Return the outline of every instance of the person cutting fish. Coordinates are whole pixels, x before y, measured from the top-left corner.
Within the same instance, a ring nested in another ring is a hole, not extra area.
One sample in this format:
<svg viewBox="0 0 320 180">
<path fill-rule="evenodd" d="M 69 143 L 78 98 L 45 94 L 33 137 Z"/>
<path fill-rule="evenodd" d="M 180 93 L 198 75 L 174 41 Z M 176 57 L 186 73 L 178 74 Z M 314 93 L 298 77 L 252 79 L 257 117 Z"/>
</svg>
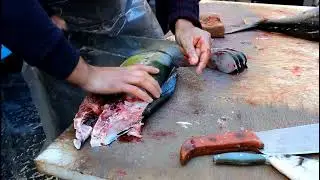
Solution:
<svg viewBox="0 0 320 180">
<path fill-rule="evenodd" d="M 1 33 L 0 43 L 4 45 L 14 52 L 22 56 L 28 64 L 34 66 L 58 79 L 64 79 L 71 83 L 76 85 L 89 92 L 102 94 L 125 93 L 132 94 L 145 101 L 151 102 L 155 98 L 160 97 L 161 89 L 158 83 L 150 75 L 158 73 L 158 69 L 149 66 L 139 65 L 127 68 L 123 67 L 97 67 L 87 64 L 85 60 L 79 55 L 79 51 L 72 46 L 65 37 L 62 30 L 68 30 L 64 20 L 44 10 L 43 3 L 37 0 L 30 0 L 26 1 L 18 0 L 3 0 L 1 8 Z M 202 29 L 199 20 L 199 0 L 177 0 L 175 1 L 156 1 L 157 5 L 157 15 L 163 31 L 171 30 L 175 34 L 177 42 L 181 47 L 187 56 L 188 62 L 192 65 L 197 66 L 196 72 L 201 74 L 209 61 L 211 44 L 210 34 Z M 151 93 L 152 97 L 140 89 L 141 87 Z M 168 13 L 166 17 L 162 16 L 161 12 Z M 167 6 L 166 10 L 158 8 Z"/>
</svg>

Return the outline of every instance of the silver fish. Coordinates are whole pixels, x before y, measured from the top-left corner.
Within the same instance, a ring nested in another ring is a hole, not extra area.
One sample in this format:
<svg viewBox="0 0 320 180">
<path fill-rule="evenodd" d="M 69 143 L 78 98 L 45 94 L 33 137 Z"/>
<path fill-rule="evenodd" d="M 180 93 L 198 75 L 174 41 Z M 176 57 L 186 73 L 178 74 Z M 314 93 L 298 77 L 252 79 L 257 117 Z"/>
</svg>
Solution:
<svg viewBox="0 0 320 180">
<path fill-rule="evenodd" d="M 273 32 L 278 32 L 286 34 L 291 36 L 314 41 L 319 41 L 319 7 L 314 7 L 303 12 L 293 16 L 289 17 L 285 17 L 277 19 L 261 19 L 257 21 L 235 29 L 225 32 L 225 34 L 233 34 L 233 33 L 256 29 L 261 30 Z"/>
</svg>

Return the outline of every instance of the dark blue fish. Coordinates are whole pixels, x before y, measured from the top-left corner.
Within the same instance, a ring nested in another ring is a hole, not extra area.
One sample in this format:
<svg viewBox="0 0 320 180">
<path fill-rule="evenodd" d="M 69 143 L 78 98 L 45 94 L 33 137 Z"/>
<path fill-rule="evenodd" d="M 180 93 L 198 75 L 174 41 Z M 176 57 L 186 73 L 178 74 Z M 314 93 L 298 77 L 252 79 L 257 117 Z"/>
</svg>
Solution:
<svg viewBox="0 0 320 180">
<path fill-rule="evenodd" d="M 272 32 L 277 32 L 286 34 L 295 37 L 315 41 L 319 41 L 319 7 L 315 7 L 310 9 L 291 17 L 286 17 L 278 19 L 263 19 L 258 21 L 226 32 L 225 34 L 231 34 L 239 32 L 257 29 Z"/>
</svg>

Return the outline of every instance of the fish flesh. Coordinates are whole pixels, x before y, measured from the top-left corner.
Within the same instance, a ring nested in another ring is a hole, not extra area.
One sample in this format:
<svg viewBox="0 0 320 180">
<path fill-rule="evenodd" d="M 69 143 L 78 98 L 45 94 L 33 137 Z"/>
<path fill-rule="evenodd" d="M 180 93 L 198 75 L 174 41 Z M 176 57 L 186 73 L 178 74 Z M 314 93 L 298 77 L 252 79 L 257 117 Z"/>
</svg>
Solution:
<svg viewBox="0 0 320 180">
<path fill-rule="evenodd" d="M 315 41 L 319 41 L 319 7 L 313 7 L 308 10 L 302 12 L 290 17 L 284 17 L 277 19 L 260 19 L 255 22 L 250 23 L 238 28 L 233 29 L 224 33 L 226 34 L 231 34 L 244 31 L 253 30 L 257 29 L 266 31 L 283 33 L 295 37 Z"/>
<path fill-rule="evenodd" d="M 123 135 L 141 138 L 141 136 L 143 121 L 154 112 L 174 94 L 177 80 L 177 64 L 174 63 L 174 57 L 183 57 L 180 51 L 176 51 L 172 49 L 179 49 L 178 45 L 167 48 L 167 51 L 159 50 L 146 51 L 132 56 L 122 63 L 120 67 L 126 67 L 137 64 L 149 65 L 157 68 L 161 71 L 153 76 L 162 88 L 162 93 L 159 99 L 155 99 L 151 104 L 130 96 L 122 94 L 105 96 L 94 94 L 89 94 L 82 102 L 74 119 L 75 138 L 73 142 L 76 149 L 80 149 L 84 142 L 90 137 L 91 137 L 90 143 L 91 147 L 104 146 L 109 145 Z M 230 74 L 235 74 L 240 73 L 247 68 L 247 58 L 243 53 L 232 49 L 225 48 L 223 49 L 215 49 L 211 59 L 212 63 L 216 68 L 222 72 Z"/>
<path fill-rule="evenodd" d="M 111 143 L 118 134 L 125 132 L 129 135 L 141 138 L 141 126 L 143 125 L 142 121 L 143 117 L 148 115 L 153 112 L 148 103 L 128 95 L 114 95 L 110 96 L 94 95 L 91 94 L 85 98 L 79 108 L 79 110 L 74 119 L 74 128 L 76 131 L 76 137 L 74 140 L 74 145 L 78 150 L 85 141 L 91 134 L 90 143 L 92 147 L 107 145 Z M 120 67 L 125 67 L 137 64 L 142 64 L 157 67 L 160 71 L 159 73 L 153 76 L 162 87 L 162 93 L 159 99 L 150 103 L 150 106 L 160 105 L 162 101 L 167 100 L 173 93 L 175 86 L 175 78 L 177 77 L 175 73 L 175 68 L 173 65 L 171 56 L 160 51 L 151 51 L 135 55 L 127 59 Z M 169 76 L 174 78 L 168 78 Z"/>
<path fill-rule="evenodd" d="M 85 98 L 82 102 L 79 107 L 79 109 L 75 116 L 73 120 L 73 124 L 74 128 L 76 131 L 74 142 L 74 146 L 78 149 L 80 149 L 81 145 L 90 135 L 91 133 L 96 120 L 102 112 L 103 111 L 101 107 L 105 104 L 103 97 L 99 97 L 98 95 L 90 94 L 85 97 Z"/>
</svg>

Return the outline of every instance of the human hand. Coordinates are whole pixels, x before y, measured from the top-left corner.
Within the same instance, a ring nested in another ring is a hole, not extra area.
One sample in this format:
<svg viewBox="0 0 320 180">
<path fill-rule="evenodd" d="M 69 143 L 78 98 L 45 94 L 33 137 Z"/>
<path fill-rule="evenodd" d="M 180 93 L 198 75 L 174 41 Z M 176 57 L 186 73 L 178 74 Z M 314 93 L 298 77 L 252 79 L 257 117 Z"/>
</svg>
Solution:
<svg viewBox="0 0 320 180">
<path fill-rule="evenodd" d="M 61 18 L 61 17 L 55 15 L 51 16 L 51 19 L 54 25 L 55 24 L 59 29 L 63 30 L 67 30 L 67 26 L 65 21 Z"/>
<path fill-rule="evenodd" d="M 177 43 L 182 47 L 182 51 L 191 65 L 197 65 L 197 70 L 196 70 L 198 74 L 201 74 L 203 70 L 207 65 L 209 62 L 211 55 L 211 37 L 210 33 L 199 28 L 194 26 L 191 22 L 188 21 L 183 19 L 179 19 L 176 23 L 175 30 L 176 30 L 175 35 Z"/>
<path fill-rule="evenodd" d="M 161 93 L 161 89 L 158 83 L 150 74 L 156 74 L 160 71 L 158 69 L 150 66 L 140 65 L 136 65 L 128 67 L 97 67 L 86 64 L 81 58 L 76 69 L 72 73 L 67 80 L 78 85 L 87 91 L 94 93 L 102 94 L 106 94 L 127 93 L 135 96 L 139 98 L 144 101 L 151 102 L 154 100 L 147 92 L 149 92 L 154 98 L 159 98 Z"/>
</svg>

